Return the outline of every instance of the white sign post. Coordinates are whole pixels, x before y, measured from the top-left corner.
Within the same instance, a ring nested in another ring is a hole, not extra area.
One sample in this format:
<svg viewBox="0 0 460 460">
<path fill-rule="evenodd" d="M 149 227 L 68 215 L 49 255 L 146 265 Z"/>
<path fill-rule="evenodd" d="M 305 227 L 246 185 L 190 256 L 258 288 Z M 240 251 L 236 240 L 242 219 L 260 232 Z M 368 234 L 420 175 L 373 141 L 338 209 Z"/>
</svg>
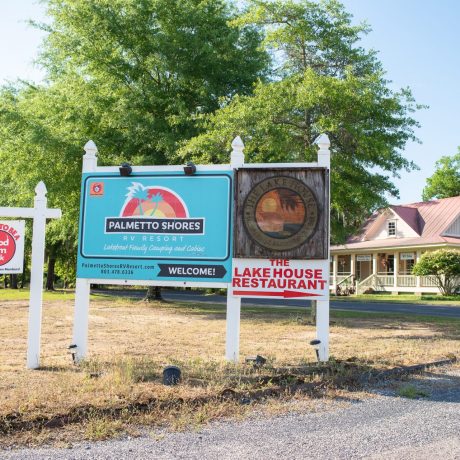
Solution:
<svg viewBox="0 0 460 460">
<path fill-rule="evenodd" d="M 310 298 L 317 302 L 316 328 L 316 337 L 320 342 L 318 349 L 319 361 L 325 361 L 329 360 L 329 269 L 330 251 L 324 260 L 241 259 L 233 258 L 233 282 L 228 289 L 227 296 L 226 359 L 235 362 L 239 361 L 239 342 L 241 301 L 241 297 L 254 298 Z M 251 164 L 244 164 L 244 145 L 238 136 L 232 144 L 231 165 L 233 169 L 243 168 L 316 168 L 320 167 L 330 169 L 330 141 L 326 135 L 322 135 L 315 141 L 319 148 L 318 153 L 318 159 L 317 163 Z M 330 235 L 328 230 L 327 241 L 329 242 Z"/>
<path fill-rule="evenodd" d="M 159 279 L 135 279 L 92 277 L 77 277 L 76 283 L 74 323 L 73 332 L 73 348 L 77 362 L 85 358 L 88 351 L 88 326 L 91 283 L 102 284 L 164 286 L 193 287 L 221 287 L 227 289 L 226 352 L 226 359 L 235 362 L 239 361 L 239 349 L 241 298 L 249 295 L 235 292 L 235 286 L 228 282 L 228 278 L 225 282 L 189 281 L 171 281 Z M 272 269 L 284 269 L 277 286 L 266 285 L 269 297 L 278 296 L 279 288 L 283 283 L 288 287 L 281 297 L 303 298 L 308 297 L 314 298 L 318 303 L 317 318 L 317 338 L 321 341 L 318 352 L 321 361 L 327 361 L 329 356 L 329 253 L 317 260 L 275 260 Z M 197 171 L 226 171 L 230 168 L 234 172 L 241 168 L 250 169 L 274 169 L 285 168 L 303 170 L 310 168 L 317 170 L 329 170 L 330 164 L 329 139 L 324 134 L 315 141 L 319 145 L 318 162 L 306 163 L 280 163 L 244 164 L 244 145 L 240 137 L 233 139 L 230 165 L 194 165 Z M 97 146 L 90 140 L 84 147 L 86 153 L 83 158 L 83 173 L 107 174 L 121 174 L 120 167 L 106 166 L 101 167 L 97 165 Z M 134 175 L 156 171 L 175 173 L 185 171 L 182 166 L 135 166 L 129 169 Z M 325 240 L 329 247 L 329 215 L 327 215 L 327 228 L 325 232 Z M 102 184 L 98 183 L 98 189 L 93 189 L 93 195 L 101 195 L 104 188 Z M 249 278 L 256 278 L 257 271 L 260 267 L 256 265 Z M 291 269 L 295 269 L 296 281 L 291 281 Z M 247 291 L 246 283 L 253 281 L 241 281 L 241 288 Z M 233 258 L 233 267 L 237 266 L 241 260 Z M 263 264 L 271 264 L 270 259 L 266 259 Z M 300 272 L 304 276 L 297 277 Z M 240 272 L 245 267 L 240 266 Z M 249 296 L 254 296 L 254 291 Z"/>
<path fill-rule="evenodd" d="M 33 218 L 32 256 L 31 261 L 31 274 L 28 331 L 27 368 L 32 369 L 38 368 L 40 363 L 40 346 L 41 328 L 42 310 L 44 259 L 45 244 L 46 218 L 61 218 L 61 209 L 48 209 L 46 196 L 47 190 L 44 182 L 39 182 L 35 189 L 34 208 L 16 208 L 0 207 L 0 216 L 8 217 L 27 218 Z"/>
</svg>

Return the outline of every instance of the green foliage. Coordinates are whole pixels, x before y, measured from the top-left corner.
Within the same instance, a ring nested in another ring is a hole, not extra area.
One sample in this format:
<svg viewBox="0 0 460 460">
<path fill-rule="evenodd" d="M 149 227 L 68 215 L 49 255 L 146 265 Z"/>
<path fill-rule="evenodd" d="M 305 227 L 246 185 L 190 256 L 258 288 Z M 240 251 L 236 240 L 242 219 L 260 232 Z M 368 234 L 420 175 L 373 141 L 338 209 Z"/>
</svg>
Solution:
<svg viewBox="0 0 460 460">
<path fill-rule="evenodd" d="M 398 396 L 403 397 L 410 399 L 417 399 L 430 396 L 429 395 L 429 394 L 426 390 L 418 388 L 418 387 L 412 384 L 405 384 L 398 389 L 397 394 Z"/>
<path fill-rule="evenodd" d="M 390 89 L 374 53 L 367 52 L 357 45 L 361 34 L 368 32 L 366 26 L 351 26 L 350 17 L 338 2 L 281 1 L 269 2 L 255 0 L 250 3 L 254 6 L 237 22 L 263 26 L 265 30 L 265 41 L 276 61 L 281 61 L 280 70 L 274 74 L 271 82 L 258 82 L 252 95 L 234 97 L 231 103 L 208 116 L 201 117 L 205 132 L 185 143 L 178 153 L 181 160 L 192 159 L 205 162 L 228 161 L 231 140 L 238 134 L 243 138 L 247 162 L 274 162 L 311 161 L 316 158 L 315 139 L 322 133 L 327 133 L 331 141 L 332 161 L 331 176 L 333 241 L 338 242 L 359 225 L 369 212 L 386 204 L 385 195 L 398 196 L 398 192 L 391 180 L 402 169 L 411 170 L 416 167 L 400 154 L 409 140 L 416 140 L 413 130 L 417 123 L 410 114 L 418 108 L 408 88 L 395 93 Z"/>
<path fill-rule="evenodd" d="M 50 21 L 49 25 L 37 25 L 48 32 L 40 60 L 47 73 L 47 82 L 37 86 L 19 82 L 15 85 L 2 88 L 0 95 L 0 159 L 3 164 L 1 205 L 31 206 L 36 184 L 42 179 L 48 188 L 49 207 L 61 207 L 64 218 L 48 223 L 47 241 L 58 254 L 57 272 L 68 281 L 75 272 L 67 269 L 75 251 L 79 211 L 82 148 L 90 138 L 95 141 L 100 152 L 98 164 L 120 164 L 123 160 L 138 164 L 169 164 L 179 142 L 200 133 L 197 117 L 214 110 L 235 94 L 250 94 L 255 79 L 264 77 L 268 62 L 267 53 L 260 49 L 261 37 L 254 27 L 228 24 L 236 16 L 223 0 L 100 0 L 96 2 L 84 2 L 77 0 L 46 0 Z"/>
<path fill-rule="evenodd" d="M 436 162 L 436 169 L 433 175 L 427 179 L 427 184 L 423 191 L 423 200 L 427 201 L 434 198 L 441 199 L 460 195 L 460 147 L 457 154 L 451 157 L 447 156 L 444 156 Z"/>
<path fill-rule="evenodd" d="M 426 252 L 414 266 L 412 272 L 414 275 L 421 276 L 433 276 L 435 283 L 439 288 L 443 295 L 452 295 L 460 285 L 460 252 L 455 250 L 449 250 L 443 249 L 431 252 Z"/>
</svg>

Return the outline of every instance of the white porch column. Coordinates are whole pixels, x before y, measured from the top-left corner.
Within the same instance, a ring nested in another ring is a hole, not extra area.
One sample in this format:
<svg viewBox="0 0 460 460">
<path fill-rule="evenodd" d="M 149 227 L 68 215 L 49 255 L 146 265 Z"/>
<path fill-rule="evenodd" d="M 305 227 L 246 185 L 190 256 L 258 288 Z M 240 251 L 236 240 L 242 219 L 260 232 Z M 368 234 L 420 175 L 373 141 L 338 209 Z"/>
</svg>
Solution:
<svg viewBox="0 0 460 460">
<path fill-rule="evenodd" d="M 372 273 L 374 276 L 373 282 L 373 286 L 375 289 L 377 285 L 377 281 L 375 277 L 377 276 L 377 269 L 378 253 L 373 253 L 372 256 Z"/>
<path fill-rule="evenodd" d="M 333 256 L 333 285 L 336 286 L 337 284 L 337 279 L 338 261 L 338 256 L 339 255 L 335 254 Z"/>
<path fill-rule="evenodd" d="M 398 290 L 398 283 L 399 263 L 399 252 L 395 252 L 394 255 L 394 281 L 393 286 L 395 291 L 397 292 Z"/>
<path fill-rule="evenodd" d="M 417 292 L 421 292 L 421 278 L 420 276 L 416 276 L 416 288 Z M 416 258 L 415 262 L 417 262 L 420 260 L 421 256 L 421 251 L 419 250 L 417 251 L 416 252 Z"/>
<path fill-rule="evenodd" d="M 355 259 L 355 254 L 351 254 L 350 257 L 350 272 L 353 277 L 357 276 L 356 275 L 356 271 L 355 266 L 356 268 Z"/>
</svg>

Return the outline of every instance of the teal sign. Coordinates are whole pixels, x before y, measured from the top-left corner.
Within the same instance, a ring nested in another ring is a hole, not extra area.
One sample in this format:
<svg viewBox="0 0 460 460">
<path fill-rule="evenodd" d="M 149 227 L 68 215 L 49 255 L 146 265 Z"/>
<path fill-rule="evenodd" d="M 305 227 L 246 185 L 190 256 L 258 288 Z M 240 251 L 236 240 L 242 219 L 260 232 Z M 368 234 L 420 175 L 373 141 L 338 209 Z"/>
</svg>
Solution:
<svg viewBox="0 0 460 460">
<path fill-rule="evenodd" d="M 115 173 L 85 173 L 82 179 L 77 277 L 82 278 L 144 280 L 231 282 L 232 240 L 232 209 L 233 171 L 198 173 L 188 177 L 181 173 L 153 173 L 139 174 L 123 177 Z"/>
</svg>

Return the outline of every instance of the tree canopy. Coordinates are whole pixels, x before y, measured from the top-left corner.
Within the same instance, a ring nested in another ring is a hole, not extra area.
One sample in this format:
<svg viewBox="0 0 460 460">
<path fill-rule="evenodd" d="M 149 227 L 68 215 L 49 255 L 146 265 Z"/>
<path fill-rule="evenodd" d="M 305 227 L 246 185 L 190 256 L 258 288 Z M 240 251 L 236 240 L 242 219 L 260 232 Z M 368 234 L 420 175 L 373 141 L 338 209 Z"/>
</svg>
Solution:
<svg viewBox="0 0 460 460">
<path fill-rule="evenodd" d="M 340 241 L 357 226 L 370 211 L 385 205 L 387 196 L 398 196 L 398 192 L 391 179 L 402 169 L 411 170 L 416 166 L 404 158 L 402 151 L 408 141 L 415 140 L 414 129 L 418 124 L 411 114 L 418 108 L 409 89 L 392 91 L 374 52 L 368 52 L 359 46 L 360 36 L 369 31 L 365 25 L 352 26 L 350 17 L 339 2 L 332 0 L 319 3 L 307 1 L 273 1 L 253 0 L 247 13 L 236 20 L 237 24 L 246 24 L 262 27 L 265 33 L 265 43 L 273 58 L 274 69 L 269 82 L 258 81 L 252 95 L 238 95 L 226 106 L 207 116 L 202 117 L 204 132 L 185 143 L 178 153 L 181 159 L 194 159 L 198 161 L 225 161 L 233 136 L 240 135 L 245 143 L 247 161 L 312 161 L 316 155 L 315 139 L 322 133 L 327 133 L 331 141 L 332 161 L 331 173 L 332 203 L 332 226 L 334 241 Z"/>
<path fill-rule="evenodd" d="M 21 82 L 3 87 L 0 93 L 0 156 L 4 169 L 1 180 L 3 191 L 2 204 L 17 205 L 30 205 L 36 183 L 43 179 L 48 189 L 49 205 L 63 208 L 63 219 L 49 224 L 49 251 L 75 254 L 83 145 L 91 138 L 99 145 L 99 164 L 116 164 L 127 161 L 137 164 L 167 164 L 172 162 L 179 142 L 198 134 L 202 128 L 196 123 L 199 116 L 213 111 L 237 94 L 250 94 L 254 81 L 265 78 L 268 64 L 268 54 L 260 48 L 261 36 L 255 27 L 230 24 L 237 14 L 223 0 L 101 0 L 97 2 L 82 2 L 78 0 L 46 0 L 50 24 L 35 24 L 48 32 L 39 61 L 47 73 L 46 81 L 38 85 Z"/>
<path fill-rule="evenodd" d="M 239 12 L 226 0 L 99 0 L 93 3 L 74 0 L 45 0 L 50 23 L 37 25 L 48 32 L 39 60 L 47 74 L 46 81 L 38 85 L 20 82 L 0 90 L 0 159 L 4 167 L 2 204 L 29 205 L 37 182 L 44 179 L 49 192 L 50 205 L 63 208 L 64 218 L 49 225 L 50 254 L 62 255 L 60 264 L 71 265 L 76 243 L 82 147 L 90 138 L 95 141 L 100 151 L 99 164 L 167 164 L 192 159 L 204 162 L 227 162 L 232 139 L 239 134 L 245 142 L 247 161 L 277 162 L 310 161 L 316 157 L 315 137 L 323 133 L 330 135 L 332 150 L 332 228 L 335 241 L 340 241 L 373 209 L 386 204 L 386 197 L 399 194 L 391 179 L 401 170 L 415 167 L 401 155 L 407 142 L 415 139 L 413 130 L 418 125 L 411 113 L 418 108 L 409 89 L 392 91 L 375 52 L 362 49 L 359 39 L 370 30 L 365 24 L 353 25 L 351 17 L 337 0 L 311 1 L 249 0 L 246 10 Z"/>
<path fill-rule="evenodd" d="M 460 195 L 460 147 L 457 154 L 452 156 L 444 156 L 436 162 L 435 171 L 433 175 L 427 179 L 425 189 L 424 187 L 422 196 L 424 201 L 427 201 L 434 198 L 441 199 Z"/>
</svg>

